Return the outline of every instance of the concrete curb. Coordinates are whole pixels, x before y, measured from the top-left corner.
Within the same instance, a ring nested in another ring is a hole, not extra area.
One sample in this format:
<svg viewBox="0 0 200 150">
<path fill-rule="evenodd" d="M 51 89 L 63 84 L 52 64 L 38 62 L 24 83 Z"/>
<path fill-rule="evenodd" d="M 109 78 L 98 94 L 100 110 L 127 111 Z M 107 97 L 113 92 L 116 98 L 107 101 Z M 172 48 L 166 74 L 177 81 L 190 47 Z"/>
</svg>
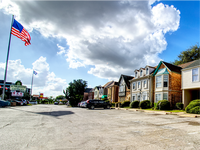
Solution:
<svg viewBox="0 0 200 150">
<path fill-rule="evenodd" d="M 125 110 L 134 111 L 138 111 L 148 113 L 162 114 L 167 115 L 176 115 L 182 117 L 189 117 L 196 118 L 200 118 L 200 115 L 194 114 L 190 114 L 183 112 L 174 113 L 174 112 L 159 111 L 152 111 L 154 110 L 151 111 L 147 110 L 135 109 L 121 108 L 116 108 L 114 109 L 121 110 Z"/>
</svg>

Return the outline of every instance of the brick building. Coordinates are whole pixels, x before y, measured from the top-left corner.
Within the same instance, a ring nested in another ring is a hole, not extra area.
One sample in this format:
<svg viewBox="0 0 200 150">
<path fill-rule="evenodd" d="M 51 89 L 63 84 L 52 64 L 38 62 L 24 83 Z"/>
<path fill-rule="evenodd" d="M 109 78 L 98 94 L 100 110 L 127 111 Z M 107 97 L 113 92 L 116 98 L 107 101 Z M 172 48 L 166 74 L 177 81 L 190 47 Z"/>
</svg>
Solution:
<svg viewBox="0 0 200 150">
<path fill-rule="evenodd" d="M 118 102 L 118 95 L 119 89 L 118 82 L 113 81 L 111 85 L 108 86 L 108 92 L 107 97 L 110 102 Z"/>
<path fill-rule="evenodd" d="M 158 102 L 160 100 L 168 100 L 170 103 L 172 108 L 174 108 L 176 103 L 178 102 L 182 102 L 182 98 L 181 81 L 181 69 L 183 69 L 179 66 L 174 65 L 163 61 L 160 61 L 153 75 L 154 77 L 154 102 Z"/>
</svg>

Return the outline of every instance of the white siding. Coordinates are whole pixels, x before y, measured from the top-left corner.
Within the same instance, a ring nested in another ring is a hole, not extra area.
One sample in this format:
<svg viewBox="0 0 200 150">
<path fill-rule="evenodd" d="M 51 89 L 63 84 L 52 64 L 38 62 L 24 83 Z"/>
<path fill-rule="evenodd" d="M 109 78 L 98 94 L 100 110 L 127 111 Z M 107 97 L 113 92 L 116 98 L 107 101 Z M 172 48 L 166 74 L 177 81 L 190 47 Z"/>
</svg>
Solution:
<svg viewBox="0 0 200 150">
<path fill-rule="evenodd" d="M 182 70 L 182 89 L 187 89 L 196 88 L 200 88 L 200 67 L 194 67 L 192 68 L 190 68 L 186 70 Z M 194 69 L 194 68 L 198 68 L 199 77 L 198 75 L 199 80 L 195 82 L 192 81 L 192 69 Z"/>
</svg>

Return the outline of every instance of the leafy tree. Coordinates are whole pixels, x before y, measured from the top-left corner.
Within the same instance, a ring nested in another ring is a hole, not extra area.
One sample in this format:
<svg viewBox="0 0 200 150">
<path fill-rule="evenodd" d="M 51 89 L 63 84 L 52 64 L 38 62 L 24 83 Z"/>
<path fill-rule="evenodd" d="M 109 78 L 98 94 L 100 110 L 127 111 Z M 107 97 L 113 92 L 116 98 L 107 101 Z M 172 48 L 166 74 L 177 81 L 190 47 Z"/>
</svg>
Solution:
<svg viewBox="0 0 200 150">
<path fill-rule="evenodd" d="M 176 60 L 172 63 L 175 65 L 178 65 L 192 61 L 199 59 L 200 59 L 200 47 L 197 45 L 193 45 L 195 46 L 192 46 L 188 49 L 184 51 L 183 50 L 179 56 L 178 54 L 178 60 Z"/>
<path fill-rule="evenodd" d="M 79 80 L 74 80 L 74 81 L 69 83 L 69 85 L 66 89 L 66 91 L 63 91 L 63 92 L 68 100 L 69 100 L 70 105 L 73 106 L 77 106 L 77 104 L 81 101 L 82 101 L 84 94 L 84 92 L 87 86 L 87 82 L 81 79 L 77 79 Z"/>
<path fill-rule="evenodd" d="M 56 97 L 56 100 L 60 99 L 64 99 L 66 97 L 64 95 L 60 95 Z"/>
</svg>

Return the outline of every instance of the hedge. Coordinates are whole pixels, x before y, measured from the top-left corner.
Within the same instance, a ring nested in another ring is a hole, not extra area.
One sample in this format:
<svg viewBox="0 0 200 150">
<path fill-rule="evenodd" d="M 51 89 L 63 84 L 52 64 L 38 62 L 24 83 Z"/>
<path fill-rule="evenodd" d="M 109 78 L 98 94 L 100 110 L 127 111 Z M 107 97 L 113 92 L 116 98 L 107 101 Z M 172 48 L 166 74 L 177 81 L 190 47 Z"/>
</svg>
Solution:
<svg viewBox="0 0 200 150">
<path fill-rule="evenodd" d="M 141 101 L 139 105 L 140 108 L 145 109 L 152 107 L 150 105 L 150 101 L 148 100 L 143 100 L 145 101 Z"/>
<path fill-rule="evenodd" d="M 179 102 L 177 104 L 176 102 L 176 107 L 181 110 L 182 110 L 184 106 L 183 103 Z"/>
<path fill-rule="evenodd" d="M 170 102 L 167 100 L 162 100 L 158 101 L 156 106 L 156 110 L 169 110 L 170 108 Z"/>
<path fill-rule="evenodd" d="M 125 101 L 121 103 L 121 107 L 129 107 L 130 103 L 130 101 Z"/>
<path fill-rule="evenodd" d="M 188 106 L 187 106 L 185 110 L 186 110 L 187 114 L 188 113 L 200 114 L 200 99 L 196 99 L 198 100 L 194 100 L 190 102 Z"/>
<path fill-rule="evenodd" d="M 131 108 L 138 108 L 139 106 L 139 101 L 138 100 L 134 100 L 136 101 L 131 102 L 129 106 Z"/>
</svg>

